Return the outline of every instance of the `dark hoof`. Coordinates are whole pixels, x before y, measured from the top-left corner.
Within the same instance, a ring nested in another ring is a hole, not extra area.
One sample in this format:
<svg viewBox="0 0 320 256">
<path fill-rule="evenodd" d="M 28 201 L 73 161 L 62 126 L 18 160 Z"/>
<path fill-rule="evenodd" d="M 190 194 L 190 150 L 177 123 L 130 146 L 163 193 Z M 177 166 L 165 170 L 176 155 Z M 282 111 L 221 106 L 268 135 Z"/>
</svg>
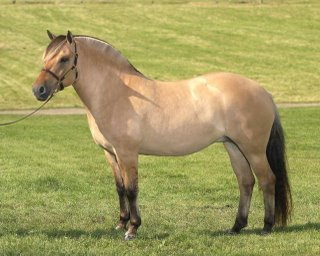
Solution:
<svg viewBox="0 0 320 256">
<path fill-rule="evenodd" d="M 261 234 L 262 236 L 266 236 L 271 234 L 271 230 L 262 230 Z"/>
<path fill-rule="evenodd" d="M 239 234 L 242 229 L 246 227 L 247 227 L 247 218 L 243 218 L 237 217 L 235 223 L 232 228 L 229 232 L 229 234 L 234 235 Z"/>
<path fill-rule="evenodd" d="M 235 229 L 233 228 L 229 230 L 228 233 L 230 235 L 236 235 L 240 234 L 241 229 Z"/>
<path fill-rule="evenodd" d="M 261 235 L 267 235 L 271 233 L 272 232 L 273 224 L 272 224 L 265 222 L 265 224 L 261 233 Z"/>
</svg>

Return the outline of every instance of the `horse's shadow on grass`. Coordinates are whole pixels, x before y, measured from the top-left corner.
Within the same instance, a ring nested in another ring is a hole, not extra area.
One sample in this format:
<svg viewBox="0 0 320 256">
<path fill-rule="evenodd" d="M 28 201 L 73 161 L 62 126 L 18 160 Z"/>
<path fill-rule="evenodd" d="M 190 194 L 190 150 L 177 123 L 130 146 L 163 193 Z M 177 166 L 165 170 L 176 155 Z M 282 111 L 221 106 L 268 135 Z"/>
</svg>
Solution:
<svg viewBox="0 0 320 256">
<path fill-rule="evenodd" d="M 57 238 L 57 239 L 62 238 L 78 239 L 82 237 L 97 239 L 107 238 L 112 239 L 118 239 L 124 235 L 124 233 L 111 228 L 109 229 L 98 229 L 91 231 L 87 231 L 79 229 L 59 230 L 61 229 L 41 230 L 19 229 L 18 229 L 14 231 L 2 232 L 0 233 L 0 237 L 3 236 L 10 234 L 20 237 L 24 237 L 40 235 L 44 235 L 48 237 L 49 239 L 52 238 L 52 239 Z"/>
<path fill-rule="evenodd" d="M 89 237 L 95 239 L 99 239 L 103 238 L 108 237 L 111 239 L 118 239 L 122 234 L 122 233 L 114 229 L 98 229 L 91 231 L 86 231 L 77 229 L 65 230 L 56 230 L 51 230 L 41 232 L 50 238 L 67 238 L 76 239 L 82 237 Z"/>
<path fill-rule="evenodd" d="M 41 230 L 19 229 L 12 231 L 4 231 L 0 232 L 0 237 L 8 235 L 14 235 L 20 237 L 24 237 L 40 235 L 44 235 L 52 239 L 66 238 L 73 239 L 78 239 L 82 237 L 96 239 L 103 239 L 118 240 L 123 238 L 124 232 L 119 231 L 112 228 L 108 229 L 98 229 L 91 231 L 87 231 L 78 229 L 60 230 L 61 229 Z M 278 227 L 274 229 L 273 233 L 277 234 L 286 233 L 297 233 L 307 231 L 320 231 L 320 223 L 315 223 L 309 222 L 305 224 L 291 225 L 284 227 Z M 233 236 L 226 230 L 219 230 L 215 231 L 209 230 L 203 230 L 199 232 L 202 235 L 206 235 L 212 237 Z M 167 238 L 171 234 L 167 233 L 161 233 L 146 237 L 144 239 L 158 240 L 162 240 Z M 245 229 L 239 234 L 244 235 L 261 235 L 261 229 L 256 228 L 254 229 Z"/>
<path fill-rule="evenodd" d="M 23 229 L 21 228 L 14 231 L 0 232 L 0 237 L 8 235 L 13 235 L 19 237 L 28 237 L 40 235 L 43 235 L 50 239 L 56 239 L 65 238 L 72 239 L 89 238 L 98 240 L 102 239 L 117 240 L 123 240 L 124 235 L 125 231 L 123 230 L 117 230 L 113 228 L 107 229 L 98 229 L 90 231 L 87 231 L 79 229 L 75 229 L 63 230 L 59 229 L 41 230 L 37 230 Z M 147 237 L 143 237 L 144 240 L 162 240 L 168 237 L 169 233 L 165 232 L 163 233 L 159 233 L 152 235 L 148 235 Z"/>
<path fill-rule="evenodd" d="M 297 233 L 301 232 L 314 230 L 315 231 L 320 231 L 320 223 L 316 223 L 308 222 L 309 223 L 293 225 L 289 225 L 285 227 L 278 227 L 274 228 L 273 233 L 277 234 L 286 233 Z M 233 234 L 230 234 L 228 230 L 219 230 L 215 231 L 209 230 L 211 231 L 206 231 L 200 232 L 203 234 L 207 234 L 210 236 L 215 237 L 219 237 L 228 235 L 233 236 Z M 246 228 L 242 230 L 240 234 L 245 235 L 261 235 L 262 229 L 257 228 L 251 229 Z"/>
</svg>

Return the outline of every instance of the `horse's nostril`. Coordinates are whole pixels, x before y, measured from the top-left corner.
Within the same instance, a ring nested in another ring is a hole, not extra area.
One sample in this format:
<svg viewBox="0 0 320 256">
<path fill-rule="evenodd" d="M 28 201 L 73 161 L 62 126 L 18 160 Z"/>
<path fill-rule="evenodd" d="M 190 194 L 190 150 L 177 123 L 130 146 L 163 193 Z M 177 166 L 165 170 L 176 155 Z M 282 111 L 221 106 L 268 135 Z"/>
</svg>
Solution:
<svg viewBox="0 0 320 256">
<path fill-rule="evenodd" d="M 46 88 L 43 86 L 42 85 L 39 89 L 40 96 L 41 95 L 42 95 L 46 93 Z"/>
</svg>

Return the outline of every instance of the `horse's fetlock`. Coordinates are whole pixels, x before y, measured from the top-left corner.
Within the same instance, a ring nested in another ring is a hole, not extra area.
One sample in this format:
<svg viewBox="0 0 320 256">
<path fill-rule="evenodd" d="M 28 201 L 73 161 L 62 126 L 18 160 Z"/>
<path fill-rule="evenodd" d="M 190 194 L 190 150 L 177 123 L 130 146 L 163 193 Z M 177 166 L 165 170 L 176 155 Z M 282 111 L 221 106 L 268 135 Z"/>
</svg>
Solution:
<svg viewBox="0 0 320 256">
<path fill-rule="evenodd" d="M 236 219 L 235 225 L 236 225 L 240 228 L 242 229 L 243 228 L 247 226 L 248 222 L 248 221 L 247 217 L 240 217 Z"/>
<path fill-rule="evenodd" d="M 141 218 L 138 216 L 133 219 L 130 219 L 130 225 L 136 228 L 137 229 L 140 225 L 141 227 Z"/>
<path fill-rule="evenodd" d="M 235 223 L 230 232 L 231 234 L 238 233 L 242 230 L 241 229 L 245 228 L 247 225 L 248 221 L 247 217 L 237 217 L 235 221 Z"/>
<path fill-rule="evenodd" d="M 264 225 L 263 229 L 262 234 L 267 234 L 271 232 L 275 222 L 274 219 L 275 218 L 268 217 L 270 218 L 265 218 L 264 221 Z"/>
<path fill-rule="evenodd" d="M 130 214 L 128 213 L 126 214 L 120 214 L 120 221 L 124 222 L 128 222 L 130 219 Z"/>
</svg>

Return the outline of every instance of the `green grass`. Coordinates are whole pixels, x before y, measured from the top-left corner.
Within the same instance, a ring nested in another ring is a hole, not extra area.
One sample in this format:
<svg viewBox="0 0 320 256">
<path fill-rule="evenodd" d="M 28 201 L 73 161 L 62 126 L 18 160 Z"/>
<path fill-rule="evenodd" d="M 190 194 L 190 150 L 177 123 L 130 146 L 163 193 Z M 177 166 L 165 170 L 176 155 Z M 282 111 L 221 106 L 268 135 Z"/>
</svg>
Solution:
<svg viewBox="0 0 320 256">
<path fill-rule="evenodd" d="M 282 109 L 281 116 L 287 134 L 288 156 L 295 209 L 292 223 L 286 228 L 276 228 L 272 235 L 265 237 L 259 235 L 263 218 L 263 208 L 261 192 L 255 188 L 249 220 L 249 227 L 239 236 L 230 236 L 225 233 L 233 223 L 238 203 L 238 188 L 226 153 L 221 145 L 217 144 L 191 156 L 175 158 L 149 157 L 141 156 L 140 161 L 140 205 L 143 223 L 137 240 L 130 242 L 123 241 L 123 233 L 114 230 L 118 214 L 117 196 L 110 168 L 106 165 L 102 151 L 93 143 L 84 116 L 35 116 L 18 125 L 0 128 L 0 255 L 7 255 L 300 255 L 318 255 L 320 250 L 320 212 L 319 197 L 320 159 L 319 154 L 320 108 Z M 150 77 L 162 80 L 172 80 L 190 77 L 212 71 L 229 71 L 243 74 L 260 82 L 274 95 L 277 102 L 319 102 L 320 54 L 319 37 L 320 3 L 316 1 L 265 0 L 262 5 L 255 1 L 220 0 L 216 1 L 155 1 L 149 0 L 127 1 L 86 1 L 80 5 L 78 0 L 67 1 L 19 1 L 13 6 L 9 0 L 0 0 L 0 109 L 34 108 L 37 104 L 31 92 L 31 86 L 42 66 L 41 57 L 48 42 L 45 32 L 48 28 L 57 34 L 64 33 L 69 29 L 75 34 L 88 34 L 108 41 L 121 51 L 137 68 Z M 72 89 L 67 89 L 55 97 L 48 107 L 69 107 L 82 105 Z M 0 123 L 17 118 L 12 116 L 0 116 Z M 28 2 L 39 4 L 24 4 Z"/>
<path fill-rule="evenodd" d="M 256 4 L 260 1 L 248 1 L 244 4 L 238 4 L 242 1 L 157 1 L 139 0 L 141 1 L 116 1 L 100 3 L 96 1 L 85 1 L 84 5 L 76 1 L 47 1 L 41 4 L 23 4 L 27 1 L 19 1 L 14 5 L 7 1 L 0 1 L 0 109 L 34 108 L 37 104 L 31 92 L 31 87 L 42 65 L 41 56 L 48 43 L 46 28 L 57 34 L 65 34 L 68 29 L 74 33 L 91 35 L 108 41 L 121 51 L 140 70 L 149 77 L 162 80 L 172 80 L 186 78 L 213 71 L 227 71 L 239 73 L 259 81 L 263 85 L 273 94 L 277 102 L 320 102 L 320 92 L 318 88 L 320 77 L 320 46 L 318 42 L 320 37 L 319 23 L 320 19 L 320 1 L 264 1 L 266 4 Z M 68 89 L 57 97 L 50 107 L 69 107 L 82 105 L 72 89 Z"/>
<path fill-rule="evenodd" d="M 123 233 L 114 230 L 118 214 L 117 196 L 110 168 L 106 165 L 102 150 L 93 143 L 84 116 L 35 116 L 18 125 L 0 128 L 0 255 L 300 255 L 318 255 L 320 248 L 320 206 L 319 202 L 320 156 L 320 146 L 318 142 L 320 130 L 320 108 L 281 109 L 282 120 L 287 136 L 288 156 L 294 203 L 294 216 L 289 226 L 285 228 L 276 228 L 272 235 L 264 237 L 259 235 L 263 222 L 263 208 L 261 192 L 255 187 L 248 228 L 241 234 L 236 236 L 228 236 L 225 231 L 232 226 L 238 203 L 238 191 L 237 184 L 226 153 L 221 144 L 216 144 L 199 153 L 184 157 L 151 157 L 141 156 L 140 161 L 140 204 L 143 223 L 137 240 L 129 242 L 123 241 Z M 0 122 L 11 120 L 13 116 L 0 116 Z"/>
</svg>

